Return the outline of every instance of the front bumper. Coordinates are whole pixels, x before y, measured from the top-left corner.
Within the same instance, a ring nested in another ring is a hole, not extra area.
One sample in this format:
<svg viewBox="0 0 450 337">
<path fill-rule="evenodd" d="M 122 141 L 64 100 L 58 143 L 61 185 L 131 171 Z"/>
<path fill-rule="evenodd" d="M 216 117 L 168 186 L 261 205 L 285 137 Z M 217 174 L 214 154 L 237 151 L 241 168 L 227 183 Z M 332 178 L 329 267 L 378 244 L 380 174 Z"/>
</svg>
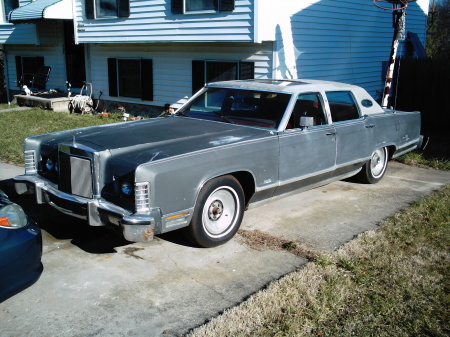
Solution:
<svg viewBox="0 0 450 337">
<path fill-rule="evenodd" d="M 34 194 L 38 204 L 48 204 L 63 213 L 72 216 L 85 220 L 92 226 L 103 226 L 109 224 L 113 224 L 122 228 L 125 239 L 134 242 L 144 242 L 152 240 L 155 230 L 155 224 L 160 221 L 159 211 L 153 210 L 148 213 L 133 213 L 112 203 L 100 198 L 96 199 L 91 199 L 65 193 L 60 191 L 48 182 L 35 175 L 22 175 L 14 178 L 15 189 L 18 194 Z"/>
</svg>

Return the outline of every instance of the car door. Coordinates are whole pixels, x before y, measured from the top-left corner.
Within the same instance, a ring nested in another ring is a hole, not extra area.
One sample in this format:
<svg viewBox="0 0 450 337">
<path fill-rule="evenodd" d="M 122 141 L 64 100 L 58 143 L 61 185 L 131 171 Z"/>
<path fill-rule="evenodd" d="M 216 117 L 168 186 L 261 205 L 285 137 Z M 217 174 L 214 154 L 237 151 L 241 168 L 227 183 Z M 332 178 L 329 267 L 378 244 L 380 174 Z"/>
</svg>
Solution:
<svg viewBox="0 0 450 337">
<path fill-rule="evenodd" d="M 289 122 L 285 131 L 279 133 L 280 154 L 279 169 L 279 180 L 280 184 L 275 193 L 278 195 L 286 193 L 296 189 L 313 185 L 329 178 L 334 169 L 336 153 L 335 131 L 334 126 L 330 124 L 324 109 L 323 101 L 320 93 L 307 93 L 298 95 L 297 100 L 294 106 Z M 314 122 L 312 126 L 304 127 L 300 125 L 300 116 L 313 117 Z"/>
<path fill-rule="evenodd" d="M 334 91 L 330 92 L 326 92 L 327 101 L 330 109 L 331 118 L 336 132 L 336 168 L 332 176 L 339 176 L 353 171 L 361 167 L 365 161 L 369 159 L 372 151 L 371 145 L 373 142 L 373 129 L 374 125 L 368 117 L 361 116 L 357 104 L 351 91 Z"/>
</svg>

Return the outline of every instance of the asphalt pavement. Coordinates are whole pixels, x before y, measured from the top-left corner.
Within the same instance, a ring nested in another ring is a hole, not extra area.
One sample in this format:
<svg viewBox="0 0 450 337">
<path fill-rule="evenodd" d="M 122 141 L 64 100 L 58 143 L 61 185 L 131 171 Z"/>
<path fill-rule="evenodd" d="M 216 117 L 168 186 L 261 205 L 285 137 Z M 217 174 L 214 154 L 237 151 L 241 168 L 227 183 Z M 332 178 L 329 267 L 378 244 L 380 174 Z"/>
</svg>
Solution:
<svg viewBox="0 0 450 337">
<path fill-rule="evenodd" d="M 89 227 L 83 221 L 63 215 L 47 206 L 35 206 L 32 197 L 14 197 L 11 178 L 23 172 L 23 168 L 0 163 L 0 187 L 13 196 L 13 200 L 21 205 L 43 230 L 44 246 L 43 262 L 45 271 L 34 285 L 0 304 L 0 336 L 178 336 L 239 303 L 272 281 L 300 268 L 308 261 L 286 251 L 254 248 L 245 245 L 239 235 L 225 245 L 210 249 L 193 248 L 176 232 L 160 236 L 149 243 L 130 243 L 101 227 Z M 283 239 L 302 242 L 322 251 L 331 251 L 351 240 L 359 233 L 376 228 L 381 221 L 426 195 L 450 182 L 450 172 L 416 168 L 390 161 L 386 175 L 379 184 L 369 185 L 340 181 L 309 191 L 268 202 L 245 213 L 242 229 L 257 230 Z"/>
</svg>

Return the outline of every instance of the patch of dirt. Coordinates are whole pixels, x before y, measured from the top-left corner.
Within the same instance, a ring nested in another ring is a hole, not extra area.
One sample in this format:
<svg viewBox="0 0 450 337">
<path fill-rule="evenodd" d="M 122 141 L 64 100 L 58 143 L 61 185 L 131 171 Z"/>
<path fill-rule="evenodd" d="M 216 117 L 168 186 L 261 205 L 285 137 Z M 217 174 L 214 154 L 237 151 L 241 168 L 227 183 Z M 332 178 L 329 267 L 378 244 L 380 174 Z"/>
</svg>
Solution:
<svg viewBox="0 0 450 337">
<path fill-rule="evenodd" d="M 250 247 L 257 250 L 264 249 L 280 250 L 284 250 L 289 252 L 297 256 L 311 260 L 315 260 L 322 252 L 304 243 L 284 239 L 270 235 L 259 230 L 255 230 L 249 231 L 250 230 L 239 229 L 238 233 L 238 237 L 241 242 Z"/>
<path fill-rule="evenodd" d="M 142 250 L 144 250 L 144 248 L 128 247 L 124 249 L 123 252 L 130 257 L 132 257 L 138 259 L 145 259 L 140 256 L 136 255 L 135 252 Z"/>
</svg>

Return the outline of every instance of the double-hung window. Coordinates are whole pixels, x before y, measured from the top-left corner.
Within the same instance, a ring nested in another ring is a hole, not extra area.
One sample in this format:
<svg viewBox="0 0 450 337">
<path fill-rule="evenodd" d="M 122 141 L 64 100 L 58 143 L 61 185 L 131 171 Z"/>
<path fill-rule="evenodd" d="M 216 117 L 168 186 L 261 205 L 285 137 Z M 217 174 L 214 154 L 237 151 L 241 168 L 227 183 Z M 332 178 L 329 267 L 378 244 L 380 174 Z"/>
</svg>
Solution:
<svg viewBox="0 0 450 337">
<path fill-rule="evenodd" d="M 235 0 L 172 0 L 171 6 L 173 14 L 181 14 L 201 12 L 218 12 L 233 11 L 235 8 Z"/>
<path fill-rule="evenodd" d="M 232 61 L 210 61 L 194 60 L 192 63 L 192 89 L 193 94 L 203 87 L 205 83 L 230 80 L 254 79 L 254 62 Z"/>
<path fill-rule="evenodd" d="M 130 17 L 130 0 L 86 0 L 85 5 L 86 12 L 86 16 L 88 19 L 109 18 Z"/>
<path fill-rule="evenodd" d="M 153 99 L 153 82 L 152 59 L 142 59 L 108 58 L 108 65 L 109 97 L 120 97 L 139 98 L 137 99 L 152 101 Z"/>
</svg>

